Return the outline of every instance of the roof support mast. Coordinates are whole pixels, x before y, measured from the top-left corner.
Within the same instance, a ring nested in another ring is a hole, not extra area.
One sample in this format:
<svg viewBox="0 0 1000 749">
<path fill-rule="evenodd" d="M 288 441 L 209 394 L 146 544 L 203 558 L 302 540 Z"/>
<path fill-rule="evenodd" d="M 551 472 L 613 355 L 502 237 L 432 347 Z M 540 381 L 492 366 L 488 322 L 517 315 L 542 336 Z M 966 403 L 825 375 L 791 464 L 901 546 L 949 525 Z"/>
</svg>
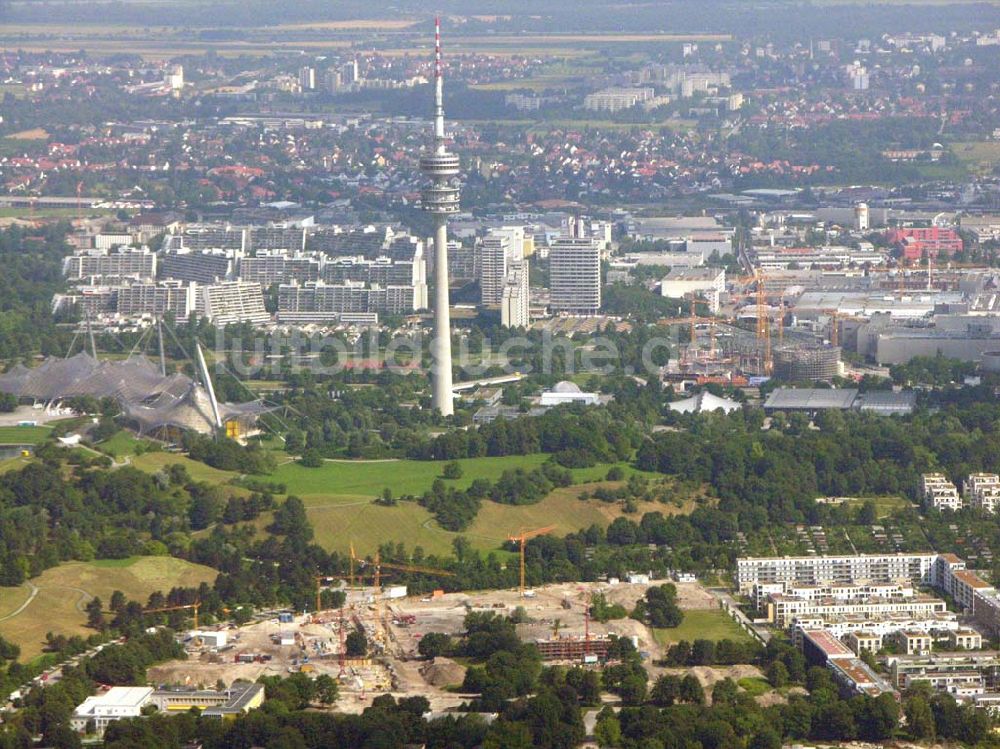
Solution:
<svg viewBox="0 0 1000 749">
<path fill-rule="evenodd" d="M 203 354 L 200 343 L 196 342 L 195 349 L 199 372 L 203 380 L 211 405 L 216 429 L 221 429 L 223 425 L 220 413 L 218 402 L 215 395 L 214 388 Z"/>
</svg>

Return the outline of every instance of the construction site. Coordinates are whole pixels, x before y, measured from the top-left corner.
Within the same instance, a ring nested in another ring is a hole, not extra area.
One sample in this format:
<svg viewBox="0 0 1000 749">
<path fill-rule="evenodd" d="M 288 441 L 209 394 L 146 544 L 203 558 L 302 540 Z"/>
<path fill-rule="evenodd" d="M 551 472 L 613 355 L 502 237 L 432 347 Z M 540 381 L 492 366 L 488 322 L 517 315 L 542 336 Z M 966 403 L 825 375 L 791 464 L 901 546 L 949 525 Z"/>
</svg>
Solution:
<svg viewBox="0 0 1000 749">
<path fill-rule="evenodd" d="M 319 579 L 318 592 L 337 591 L 347 594 L 343 607 L 311 613 L 272 612 L 243 627 L 229 626 L 192 631 L 184 638 L 189 659 L 173 661 L 151 668 L 147 678 L 154 685 L 213 686 L 220 682 L 228 685 L 239 679 L 254 681 L 265 675 L 285 676 L 298 672 L 316 676 L 326 673 L 339 681 L 341 696 L 336 709 L 347 712 L 362 711 L 378 693 L 427 697 L 434 712 L 455 709 L 473 697 L 456 691 L 464 679 L 466 667 L 449 658 L 422 659 L 418 651 L 420 639 L 433 631 L 461 637 L 468 612 L 485 611 L 518 618 L 517 631 L 522 641 L 536 644 L 546 662 L 597 666 L 602 662 L 611 635 L 629 638 L 648 662 L 662 657 L 663 649 L 648 626 L 627 617 L 602 624 L 589 618 L 590 597 L 601 592 L 609 603 L 620 604 L 630 611 L 652 583 L 643 577 L 641 582 L 568 583 L 548 585 L 536 589 L 446 593 L 439 591 L 421 597 L 407 595 L 406 586 L 351 586 L 347 581 Z M 716 598 L 697 583 L 677 583 L 677 599 L 681 609 L 718 609 Z M 346 643 L 349 634 L 362 630 L 369 646 L 364 657 L 348 657 Z"/>
<path fill-rule="evenodd" d="M 774 375 L 787 379 L 829 379 L 841 373 L 840 329 L 844 322 L 855 318 L 842 314 L 835 308 L 822 310 L 821 318 L 806 325 L 798 324 L 791 303 L 803 291 L 787 279 L 771 277 L 758 268 L 752 274 L 733 280 L 725 293 L 698 291 L 687 293 L 683 296 L 689 307 L 689 314 L 660 319 L 657 324 L 678 332 L 678 357 L 669 361 L 663 372 L 665 379 L 678 382 L 714 383 L 752 389 L 763 380 Z"/>
</svg>

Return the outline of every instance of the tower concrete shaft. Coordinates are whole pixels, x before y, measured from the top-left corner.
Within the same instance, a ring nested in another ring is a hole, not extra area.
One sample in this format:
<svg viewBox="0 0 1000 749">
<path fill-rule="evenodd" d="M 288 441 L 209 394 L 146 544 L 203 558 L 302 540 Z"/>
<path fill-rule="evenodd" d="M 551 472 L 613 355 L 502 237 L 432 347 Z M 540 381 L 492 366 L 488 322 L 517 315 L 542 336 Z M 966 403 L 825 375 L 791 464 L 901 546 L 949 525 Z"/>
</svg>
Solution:
<svg viewBox="0 0 1000 749">
<path fill-rule="evenodd" d="M 432 406 L 444 416 L 453 414 L 452 370 L 447 239 L 447 216 L 459 212 L 459 188 L 451 182 L 461 173 L 458 157 L 447 150 L 444 124 L 442 63 L 440 37 L 440 20 L 435 20 L 435 96 L 433 145 L 420 159 L 420 170 L 431 182 L 422 192 L 423 209 L 433 215 L 435 224 L 434 278 L 435 282 L 433 338 L 431 347 L 432 361 Z"/>
</svg>

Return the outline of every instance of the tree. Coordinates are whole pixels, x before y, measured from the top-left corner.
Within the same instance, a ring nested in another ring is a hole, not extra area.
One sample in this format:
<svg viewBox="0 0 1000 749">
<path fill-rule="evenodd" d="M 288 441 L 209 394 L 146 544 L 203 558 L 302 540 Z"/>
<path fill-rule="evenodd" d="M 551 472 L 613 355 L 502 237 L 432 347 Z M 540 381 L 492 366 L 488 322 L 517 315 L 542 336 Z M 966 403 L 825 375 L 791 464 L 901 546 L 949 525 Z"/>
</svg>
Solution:
<svg viewBox="0 0 1000 749">
<path fill-rule="evenodd" d="M 321 674 L 315 680 L 316 697 L 321 704 L 328 705 L 335 703 L 338 697 L 338 684 L 332 677 L 327 674 Z"/>
<path fill-rule="evenodd" d="M 319 450 L 312 448 L 305 450 L 298 461 L 302 466 L 310 468 L 319 468 L 323 466 L 324 462 L 322 454 Z"/>
<path fill-rule="evenodd" d="M 781 749 L 782 745 L 781 738 L 777 732 L 770 727 L 766 727 L 754 734 L 748 744 L 748 749 Z"/>
<path fill-rule="evenodd" d="M 715 683 L 712 690 L 712 699 L 713 705 L 722 704 L 731 704 L 735 703 L 738 693 L 738 689 L 737 685 L 732 679 L 727 677 Z"/>
<path fill-rule="evenodd" d="M 460 464 L 456 461 L 450 461 L 444 465 L 442 476 L 446 479 L 453 480 L 462 478 L 463 474 L 463 470 Z"/>
<path fill-rule="evenodd" d="M 445 655 L 450 652 L 452 645 L 451 637 L 444 633 L 430 632 L 423 636 L 418 645 L 418 652 L 423 656 L 430 659 Z"/>
<path fill-rule="evenodd" d="M 313 530 L 308 520 L 304 504 L 298 496 L 290 495 L 285 501 L 274 513 L 274 518 L 270 530 L 274 533 L 305 542 L 312 540 Z"/>
<path fill-rule="evenodd" d="M 905 706 L 906 725 L 911 737 L 917 740 L 927 739 L 934 740 L 936 733 L 934 718 L 930 706 L 926 699 L 920 695 L 915 695 L 907 700 Z"/>
<path fill-rule="evenodd" d="M 631 674 L 623 679 L 618 687 L 618 691 L 622 699 L 623 704 L 629 706 L 637 706 L 645 702 L 647 694 L 647 678 L 644 671 Z"/>
<path fill-rule="evenodd" d="M 705 696 L 703 688 L 697 678 L 691 674 L 687 674 L 681 679 L 678 696 L 681 701 L 700 705 L 705 703 Z"/>
<path fill-rule="evenodd" d="M 600 747 L 619 747 L 622 736 L 620 721 L 615 716 L 606 716 L 601 718 L 596 722 L 594 730 L 594 736 L 597 742 Z"/>
<path fill-rule="evenodd" d="M 87 626 L 99 630 L 105 628 L 105 621 L 103 613 L 103 603 L 99 597 L 94 597 L 86 604 L 87 620 Z"/>
<path fill-rule="evenodd" d="M 125 607 L 127 600 L 123 592 L 119 590 L 114 590 L 110 599 L 110 610 L 114 612 L 119 612 Z"/>
<path fill-rule="evenodd" d="M 880 741 L 891 737 L 894 733 L 899 721 L 899 707 L 892 695 L 882 694 L 875 698 L 861 698 L 855 711 L 855 718 L 860 736 L 871 741 Z"/>
<path fill-rule="evenodd" d="M 363 657 L 367 654 L 368 646 L 367 638 L 364 632 L 361 628 L 357 628 L 346 636 L 345 641 L 346 654 L 350 657 Z"/>
<path fill-rule="evenodd" d="M 665 674 L 658 677 L 650 693 L 650 699 L 657 707 L 671 707 L 679 697 L 681 681 L 679 677 L 669 674 Z"/>
<path fill-rule="evenodd" d="M 775 660 L 767 667 L 767 678 L 772 687 L 776 689 L 781 689 L 787 685 L 789 676 L 787 668 L 783 662 L 779 660 Z"/>
</svg>

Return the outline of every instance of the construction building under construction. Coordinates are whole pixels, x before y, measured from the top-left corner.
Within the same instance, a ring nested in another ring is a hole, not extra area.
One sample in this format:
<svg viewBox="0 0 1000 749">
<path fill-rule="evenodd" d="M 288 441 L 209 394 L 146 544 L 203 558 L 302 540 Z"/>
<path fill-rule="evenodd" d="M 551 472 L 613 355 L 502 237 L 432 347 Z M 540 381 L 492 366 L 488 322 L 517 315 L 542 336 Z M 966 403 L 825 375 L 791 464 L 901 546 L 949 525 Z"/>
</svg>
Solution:
<svg viewBox="0 0 1000 749">
<path fill-rule="evenodd" d="M 815 381 L 828 381 L 840 374 L 841 348 L 837 346 L 818 344 L 799 344 L 775 347 L 773 354 L 774 376 L 782 380 L 792 382 Z"/>
<path fill-rule="evenodd" d="M 582 661 L 590 657 L 603 662 L 607 658 L 611 641 L 609 637 L 593 637 L 589 638 L 573 637 L 561 637 L 557 638 L 536 640 L 535 644 L 543 660 L 561 660 Z"/>
</svg>

